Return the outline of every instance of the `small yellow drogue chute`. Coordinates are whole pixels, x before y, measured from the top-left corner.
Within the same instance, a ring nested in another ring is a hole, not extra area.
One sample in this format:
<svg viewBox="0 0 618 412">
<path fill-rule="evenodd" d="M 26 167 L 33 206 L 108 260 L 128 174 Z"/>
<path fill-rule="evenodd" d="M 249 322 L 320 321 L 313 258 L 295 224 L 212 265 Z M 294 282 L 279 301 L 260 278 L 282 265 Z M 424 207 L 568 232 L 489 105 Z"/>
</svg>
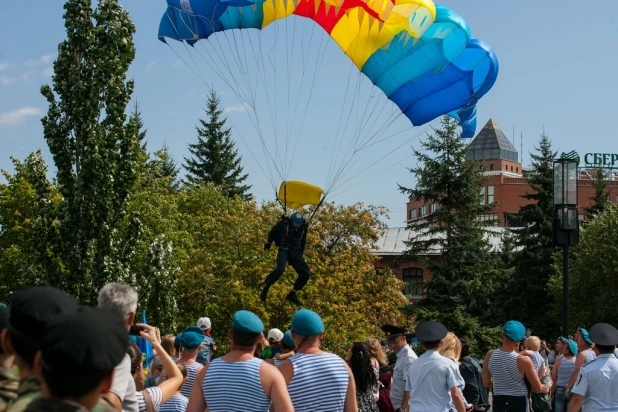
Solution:
<svg viewBox="0 0 618 412">
<path fill-rule="evenodd" d="M 278 194 L 278 198 L 284 208 L 297 209 L 307 205 L 315 205 L 320 206 L 323 200 L 324 190 L 316 186 L 311 185 L 307 183 L 298 181 L 285 181 L 281 183 Z"/>
</svg>

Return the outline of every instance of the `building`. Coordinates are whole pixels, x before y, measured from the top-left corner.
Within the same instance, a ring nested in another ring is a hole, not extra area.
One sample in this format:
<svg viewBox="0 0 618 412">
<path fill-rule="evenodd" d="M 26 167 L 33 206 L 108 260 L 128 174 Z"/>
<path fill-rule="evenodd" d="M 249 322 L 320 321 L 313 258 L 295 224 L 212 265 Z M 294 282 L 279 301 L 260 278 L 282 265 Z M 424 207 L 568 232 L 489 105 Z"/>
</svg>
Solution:
<svg viewBox="0 0 618 412">
<path fill-rule="evenodd" d="M 519 226 L 518 214 L 520 207 L 531 202 L 522 197 L 526 192 L 531 190 L 524 177 L 528 172 L 522 166 L 518 152 L 493 119 L 491 119 L 469 145 L 468 160 L 482 160 L 481 168 L 489 179 L 484 188 L 482 195 L 485 203 L 497 202 L 496 207 L 487 215 L 479 216 L 480 219 L 495 221 L 497 226 L 506 227 Z M 593 164 L 588 164 L 589 160 L 607 166 L 616 158 L 616 166 L 618 166 L 618 155 L 600 154 L 585 154 L 586 166 L 580 168 L 580 178 L 578 182 L 578 205 L 579 219 L 584 220 L 584 208 L 590 204 L 589 198 L 594 195 L 594 173 Z M 406 223 L 412 223 L 416 220 L 434 212 L 439 206 L 433 203 L 429 204 L 421 199 L 411 199 L 407 204 L 407 212 Z M 611 189 L 610 198 L 612 202 L 618 201 L 618 173 L 612 172 L 609 188 Z"/>
<path fill-rule="evenodd" d="M 518 152 L 493 119 L 491 119 L 469 145 L 468 160 L 482 160 L 481 167 L 488 179 L 482 191 L 482 202 L 489 203 L 497 202 L 495 208 L 487 215 L 479 216 L 479 219 L 494 221 L 496 226 L 494 233 L 498 235 L 508 227 L 520 226 L 518 215 L 520 207 L 531 203 L 521 196 L 532 189 L 526 182 L 525 176 L 532 172 L 524 170 Z M 378 242 L 372 253 L 381 258 L 376 263 L 376 268 L 390 268 L 395 276 L 404 281 L 405 285 L 404 294 L 411 295 L 413 301 L 422 298 L 423 284 L 431 278 L 431 273 L 418 262 L 399 258 L 406 249 L 404 242 L 416 234 L 413 230 L 402 227 L 388 229 Z M 609 185 L 611 202 L 618 202 L 618 175 L 612 167 L 618 168 L 618 155 L 593 153 L 589 153 L 584 156 L 584 166 L 579 169 L 578 192 L 578 211 L 580 220 L 584 220 L 584 208 L 590 204 L 589 198 L 594 195 L 594 166 L 601 166 L 612 170 Z M 439 205 L 428 203 L 421 199 L 411 199 L 407 204 L 406 224 L 411 224 L 434 212 Z M 495 246 L 499 248 L 500 236 L 491 236 L 487 239 Z M 439 251 L 435 255 L 430 259 L 439 259 Z"/>
</svg>

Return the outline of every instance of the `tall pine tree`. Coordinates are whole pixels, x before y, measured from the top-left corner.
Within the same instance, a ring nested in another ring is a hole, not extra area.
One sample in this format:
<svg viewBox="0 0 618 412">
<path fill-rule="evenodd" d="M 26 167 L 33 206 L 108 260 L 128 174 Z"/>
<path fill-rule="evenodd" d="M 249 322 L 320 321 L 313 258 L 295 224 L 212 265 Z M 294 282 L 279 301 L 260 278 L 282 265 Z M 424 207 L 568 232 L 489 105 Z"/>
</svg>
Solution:
<svg viewBox="0 0 618 412">
<path fill-rule="evenodd" d="M 220 108 L 220 101 L 213 89 L 208 99 L 205 111 L 209 120 L 200 119 L 201 127 L 197 127 L 198 142 L 194 144 L 189 144 L 189 150 L 193 157 L 185 159 L 184 167 L 187 172 L 187 183 L 194 185 L 205 183 L 211 183 L 218 187 L 229 197 L 238 196 L 250 201 L 253 197 L 248 192 L 251 187 L 243 183 L 249 175 L 243 173 L 240 157 L 234 143 L 231 138 L 231 129 L 225 127 L 226 120 L 221 118 L 223 112 Z"/>
<path fill-rule="evenodd" d="M 532 162 L 532 171 L 527 175 L 526 180 L 532 190 L 521 195 L 531 203 L 520 208 L 519 216 L 523 224 L 522 228 L 514 229 L 516 251 L 513 256 L 513 261 L 515 272 L 507 288 L 508 293 L 504 295 L 504 299 L 496 304 L 502 306 L 505 314 L 510 318 L 516 319 L 535 330 L 535 334 L 543 336 L 557 336 L 560 319 L 547 316 L 547 307 L 549 295 L 548 283 L 554 273 L 553 258 L 556 248 L 553 243 L 552 221 L 554 208 L 553 199 L 553 164 L 556 154 L 551 147 L 551 140 L 543 133 L 536 149 L 537 153 L 531 154 Z"/>
<path fill-rule="evenodd" d="M 47 115 L 42 119 L 44 134 L 57 169 L 57 185 L 62 198 L 58 213 L 59 241 L 59 254 L 66 272 L 61 287 L 85 305 L 95 305 L 99 287 L 110 281 L 129 281 L 131 276 L 129 261 L 140 233 L 139 222 L 136 218 L 123 230 L 127 204 L 138 176 L 141 151 L 138 120 L 133 116 L 128 122 L 125 112 L 135 84 L 125 76 L 135 56 L 133 37 L 135 27 L 128 13 L 114 0 L 101 1 L 95 9 L 89 0 L 68 0 L 63 8 L 67 38 L 59 46 L 58 58 L 54 63 L 53 88 L 48 85 L 42 87 L 41 92 L 49 104 Z"/>
<path fill-rule="evenodd" d="M 611 191 L 607 189 L 609 185 L 608 172 L 602 168 L 599 167 L 594 170 L 594 179 L 593 184 L 595 191 L 593 196 L 589 197 L 591 204 L 585 207 L 584 211 L 588 220 L 591 221 L 598 214 L 604 211 L 610 203 L 610 197 Z"/>
<path fill-rule="evenodd" d="M 421 145 L 426 152 L 414 151 L 420 165 L 410 170 L 416 178 L 416 186 L 412 188 L 399 187 L 401 191 L 409 197 L 438 205 L 435 212 L 408 227 L 417 233 L 407 244 L 406 256 L 419 260 L 434 276 L 426 285 L 426 295 L 424 299 L 408 308 L 418 321 L 433 319 L 439 320 L 455 333 L 468 339 L 472 348 L 484 350 L 489 344 L 483 341 L 486 337 L 482 316 L 489 304 L 488 296 L 500 267 L 498 254 L 492 250 L 485 236 L 487 229 L 493 222 L 479 219 L 480 215 L 488 213 L 496 206 L 481 201 L 480 194 L 486 182 L 486 178 L 479 169 L 480 161 L 467 161 L 467 143 L 459 137 L 457 123 L 449 117 L 444 117 L 440 128 Z M 436 250 L 442 250 L 440 259 L 432 259 Z"/>
<path fill-rule="evenodd" d="M 148 165 L 149 171 L 148 176 L 152 179 L 162 181 L 171 193 L 176 193 L 179 189 L 179 183 L 177 178 L 179 171 L 177 164 L 172 155 L 166 143 L 160 150 L 153 152 L 154 157 L 149 161 Z"/>
</svg>

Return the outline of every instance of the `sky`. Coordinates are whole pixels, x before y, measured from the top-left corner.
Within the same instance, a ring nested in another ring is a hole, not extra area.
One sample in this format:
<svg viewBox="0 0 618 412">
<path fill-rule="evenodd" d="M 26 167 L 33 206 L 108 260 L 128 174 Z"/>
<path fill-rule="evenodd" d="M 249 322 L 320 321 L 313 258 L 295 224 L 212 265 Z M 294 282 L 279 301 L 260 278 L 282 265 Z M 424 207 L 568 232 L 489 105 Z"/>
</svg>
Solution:
<svg viewBox="0 0 618 412">
<path fill-rule="evenodd" d="M 158 25 L 166 8 L 166 0 L 120 0 L 136 24 L 136 57 L 128 73 L 136 82 L 133 99 L 139 102 L 147 132 L 148 149 L 154 151 L 167 144 L 179 165 L 188 154 L 188 145 L 197 140 L 195 127 L 204 116 L 204 104 L 211 89 L 218 94 L 254 194 L 259 201 L 273 199 L 281 180 L 301 180 L 330 190 L 328 200 L 340 204 L 384 205 L 390 209 L 389 227 L 404 227 L 406 199 L 397 186 L 414 186 L 414 179 L 407 169 L 417 164 L 411 148 L 420 149 L 420 140 L 429 129 L 428 125 L 415 127 L 356 69 L 338 47 L 315 23 L 301 18 L 284 19 L 260 32 L 256 30 L 228 33 L 192 49 L 174 41 L 165 44 L 157 39 Z M 519 149 L 523 135 L 523 162 L 528 165 L 534 146 L 544 129 L 557 151 L 618 153 L 618 147 L 611 143 L 615 102 L 618 90 L 615 72 L 618 61 L 616 26 L 618 2 L 611 0 L 595 0 L 585 4 L 576 0 L 510 1 L 480 0 L 445 0 L 439 3 L 459 13 L 470 24 L 472 35 L 490 44 L 499 58 L 500 72 L 495 87 L 479 102 L 477 132 L 492 117 Z M 65 38 L 62 0 L 38 0 L 26 13 L 22 2 L 5 2 L 0 18 L 0 98 L 0 169 L 13 172 L 10 156 L 20 159 L 40 148 L 53 176 L 53 161 L 44 140 L 40 121 L 48 107 L 39 91 L 42 84 L 50 84 L 58 46 Z M 364 150 L 347 150 L 357 144 Z"/>
</svg>

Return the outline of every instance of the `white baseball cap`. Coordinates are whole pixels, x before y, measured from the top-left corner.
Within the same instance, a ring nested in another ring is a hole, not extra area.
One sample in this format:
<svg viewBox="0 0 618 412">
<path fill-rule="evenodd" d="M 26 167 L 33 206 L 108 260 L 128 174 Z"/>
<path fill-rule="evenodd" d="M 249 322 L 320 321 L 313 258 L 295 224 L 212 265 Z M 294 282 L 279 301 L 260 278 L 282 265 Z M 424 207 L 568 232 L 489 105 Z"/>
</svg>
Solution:
<svg viewBox="0 0 618 412">
<path fill-rule="evenodd" d="M 197 326 L 204 330 L 211 328 L 211 322 L 209 318 L 207 317 L 202 317 L 198 319 Z"/>
<path fill-rule="evenodd" d="M 272 328 L 268 333 L 268 340 L 274 340 L 275 342 L 279 341 L 283 339 L 284 335 L 282 331 L 276 328 Z"/>
</svg>

